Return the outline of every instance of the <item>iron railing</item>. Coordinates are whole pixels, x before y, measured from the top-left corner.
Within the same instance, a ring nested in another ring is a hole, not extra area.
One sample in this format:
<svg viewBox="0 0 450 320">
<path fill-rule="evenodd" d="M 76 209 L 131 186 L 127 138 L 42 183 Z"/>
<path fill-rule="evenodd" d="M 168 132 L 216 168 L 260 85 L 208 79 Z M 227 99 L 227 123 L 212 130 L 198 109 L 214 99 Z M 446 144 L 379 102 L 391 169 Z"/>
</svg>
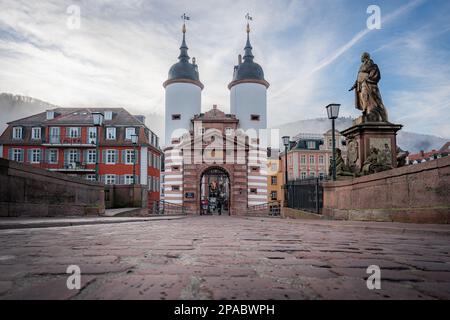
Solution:
<svg viewBox="0 0 450 320">
<path fill-rule="evenodd" d="M 159 215 L 186 215 L 189 213 L 188 212 L 187 208 L 183 206 L 178 204 L 174 204 L 163 200 L 158 200 L 160 201 L 154 201 L 149 210 L 150 214 Z"/>
<path fill-rule="evenodd" d="M 281 205 L 280 201 L 273 201 L 266 203 L 247 207 L 247 215 L 252 216 L 267 216 L 280 217 L 280 213 Z"/>
<path fill-rule="evenodd" d="M 286 198 L 285 202 L 287 207 L 290 208 L 321 214 L 323 207 L 323 187 L 322 183 L 328 179 L 328 176 L 323 178 L 311 178 L 293 181 L 288 182 L 288 184 L 284 186 Z"/>
</svg>

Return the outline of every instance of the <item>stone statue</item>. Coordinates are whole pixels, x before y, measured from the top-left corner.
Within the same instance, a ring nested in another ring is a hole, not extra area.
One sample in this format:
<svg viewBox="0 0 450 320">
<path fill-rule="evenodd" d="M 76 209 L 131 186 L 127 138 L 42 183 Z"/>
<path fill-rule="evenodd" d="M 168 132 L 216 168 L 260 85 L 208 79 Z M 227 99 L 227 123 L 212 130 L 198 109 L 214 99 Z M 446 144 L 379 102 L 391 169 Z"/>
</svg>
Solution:
<svg viewBox="0 0 450 320">
<path fill-rule="evenodd" d="M 363 112 L 363 121 L 372 122 L 388 122 L 388 117 L 387 112 L 384 106 L 378 86 L 381 76 L 379 68 L 372 60 L 369 53 L 363 53 L 361 59 L 362 63 L 359 70 L 357 79 L 354 85 L 349 91 L 355 90 L 355 107 Z"/>
<path fill-rule="evenodd" d="M 361 169 L 361 175 L 367 175 L 376 173 L 392 169 L 392 160 L 386 160 L 387 153 L 391 158 L 391 153 L 389 147 L 385 145 L 385 150 L 381 151 L 376 148 L 371 148 L 369 157 L 367 157 Z"/>
<path fill-rule="evenodd" d="M 342 156 L 342 152 L 338 147 L 336 150 L 336 176 L 354 176 L 354 174 L 346 164 Z M 331 163 L 329 168 L 330 176 L 332 175 L 332 163 Z"/>
<path fill-rule="evenodd" d="M 402 167 L 406 165 L 406 160 L 410 152 L 402 150 L 400 147 L 397 147 L 397 154 L 396 158 L 397 160 L 397 168 Z"/>
</svg>

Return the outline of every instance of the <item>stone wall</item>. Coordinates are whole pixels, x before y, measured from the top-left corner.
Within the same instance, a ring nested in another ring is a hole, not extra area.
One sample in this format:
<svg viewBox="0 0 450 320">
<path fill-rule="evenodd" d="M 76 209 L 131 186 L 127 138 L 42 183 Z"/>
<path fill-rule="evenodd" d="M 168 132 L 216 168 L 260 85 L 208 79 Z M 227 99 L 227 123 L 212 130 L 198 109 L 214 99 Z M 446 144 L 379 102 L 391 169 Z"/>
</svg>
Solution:
<svg viewBox="0 0 450 320">
<path fill-rule="evenodd" d="M 446 224 L 450 223 L 450 156 L 440 159 L 420 164 L 403 167 L 359 178 L 333 182 L 324 183 L 324 204 L 323 213 L 325 217 L 342 220 L 379 221 L 409 222 L 416 223 L 435 223 Z"/>
<path fill-rule="evenodd" d="M 103 214 L 105 210 L 104 193 L 103 185 L 96 182 L 90 182 L 77 177 L 73 177 L 60 173 L 53 172 L 8 160 L 0 157 L 0 217 L 35 216 L 35 217 L 52 216 L 81 216 L 91 214 L 95 215 Z"/>
<path fill-rule="evenodd" d="M 106 208 L 148 208 L 148 190 L 146 186 L 138 185 L 105 185 L 105 202 Z"/>
</svg>

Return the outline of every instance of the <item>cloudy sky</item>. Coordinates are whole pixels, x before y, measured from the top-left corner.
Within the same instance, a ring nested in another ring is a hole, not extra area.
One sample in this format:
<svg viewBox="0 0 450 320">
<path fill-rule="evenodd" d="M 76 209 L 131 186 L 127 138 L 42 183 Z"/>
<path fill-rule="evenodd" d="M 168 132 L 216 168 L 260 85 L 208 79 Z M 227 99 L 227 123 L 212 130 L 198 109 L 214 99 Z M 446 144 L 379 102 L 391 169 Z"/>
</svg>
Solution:
<svg viewBox="0 0 450 320">
<path fill-rule="evenodd" d="M 251 38 L 256 62 L 263 66 L 267 80 L 271 83 L 268 98 L 269 125 L 274 126 L 291 121 L 325 116 L 324 106 L 331 102 L 341 103 L 343 116 L 358 116 L 358 111 L 354 109 L 353 94 L 348 91 L 355 79 L 361 52 L 369 51 L 382 71 L 381 91 L 392 122 L 404 124 L 407 130 L 450 138 L 450 19 L 450 1 L 444 0 L 294 0 L 290 1 L 270 0 L 237 1 L 225 0 L 196 1 L 156 0 L 100 1 L 54 0 L 42 1 L 0 0 L 0 91 L 30 96 L 55 104 L 68 107 L 87 106 L 124 106 L 137 113 L 154 113 L 163 114 L 164 98 L 163 82 L 171 65 L 177 61 L 181 39 L 181 16 L 185 11 L 192 18 L 188 23 L 187 41 L 190 56 L 196 58 L 199 65 L 201 81 L 206 85 L 203 94 L 203 110 L 209 109 L 214 103 L 224 110 L 229 111 L 229 93 L 227 86 L 231 79 L 234 65 L 245 44 L 245 13 L 250 12 L 253 17 Z M 367 9 L 370 4 L 377 4 L 381 10 L 382 24 L 380 30 L 368 30 L 366 22 L 369 16 Z M 80 8 L 80 28 L 76 28 L 71 11 L 74 5 Z"/>
</svg>

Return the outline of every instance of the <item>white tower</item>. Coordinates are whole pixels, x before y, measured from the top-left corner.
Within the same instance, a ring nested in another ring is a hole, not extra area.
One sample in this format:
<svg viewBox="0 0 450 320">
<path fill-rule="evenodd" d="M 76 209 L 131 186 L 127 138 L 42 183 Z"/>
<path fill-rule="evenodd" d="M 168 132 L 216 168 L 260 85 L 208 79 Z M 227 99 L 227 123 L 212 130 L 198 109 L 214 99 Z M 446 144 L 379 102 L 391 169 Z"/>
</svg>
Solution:
<svg viewBox="0 0 450 320">
<path fill-rule="evenodd" d="M 168 78 L 163 85 L 165 89 L 165 146 L 168 147 L 172 144 L 173 139 L 179 138 L 185 131 L 189 131 L 192 117 L 196 114 L 200 114 L 201 110 L 201 92 L 204 86 L 199 79 L 198 67 L 195 62 L 195 57 L 191 63 L 189 62 L 188 49 L 185 39 L 186 27 L 183 23 L 183 37 L 182 44 L 180 48 L 179 62 L 173 65 L 169 71 Z"/>
<path fill-rule="evenodd" d="M 252 47 L 249 39 L 250 27 L 247 23 L 247 42 L 245 48 L 244 62 L 239 55 L 238 65 L 234 67 L 233 81 L 227 86 L 230 90 L 230 109 L 231 113 L 236 115 L 239 120 L 239 127 L 244 130 L 253 129 L 258 130 L 267 128 L 267 91 L 269 84 L 264 78 L 264 73 L 262 67 L 253 61 L 254 57 L 252 53 Z"/>
</svg>

